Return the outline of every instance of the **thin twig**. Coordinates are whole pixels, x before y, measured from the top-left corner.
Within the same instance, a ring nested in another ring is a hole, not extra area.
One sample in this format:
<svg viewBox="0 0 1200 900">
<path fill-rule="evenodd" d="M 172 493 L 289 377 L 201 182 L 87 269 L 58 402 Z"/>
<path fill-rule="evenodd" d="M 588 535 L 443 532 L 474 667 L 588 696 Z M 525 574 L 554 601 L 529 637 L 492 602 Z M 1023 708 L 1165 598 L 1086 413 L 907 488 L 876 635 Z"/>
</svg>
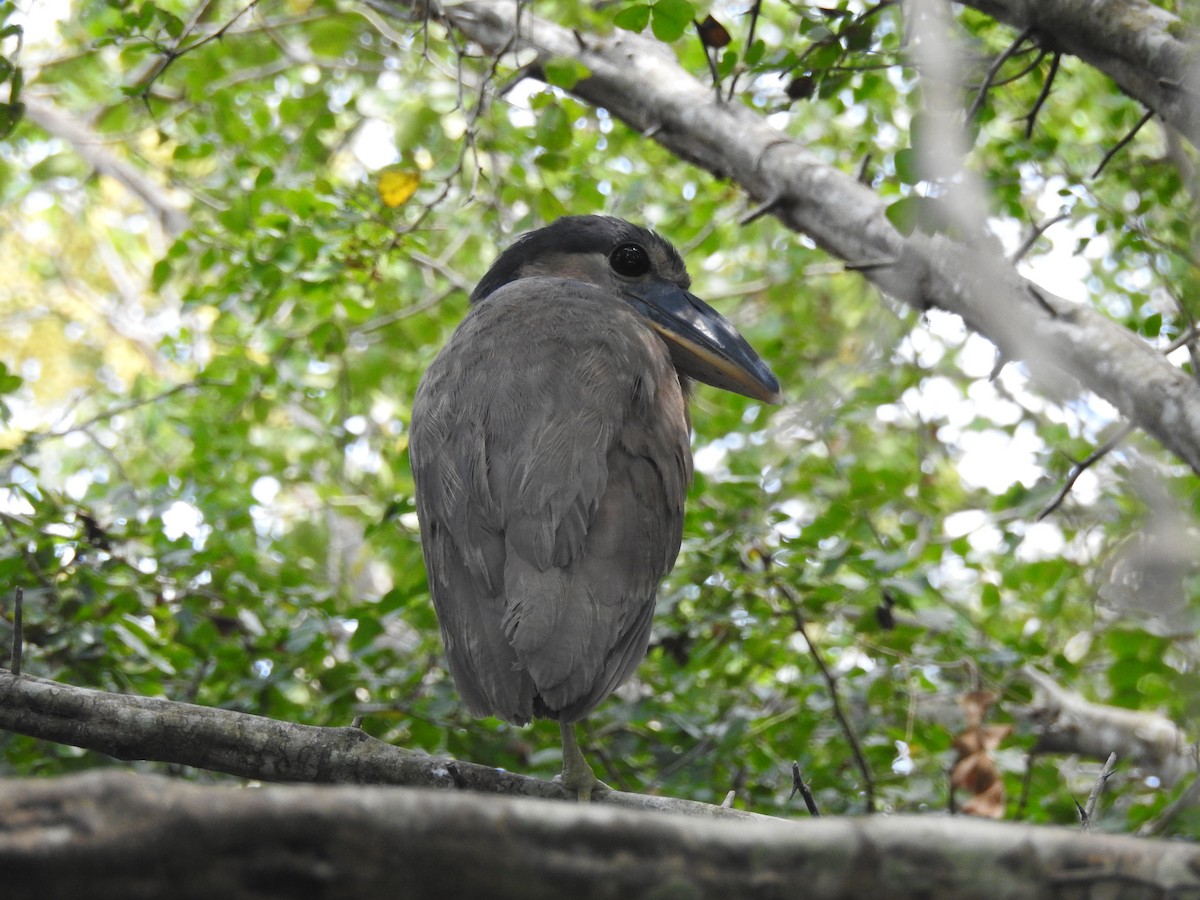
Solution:
<svg viewBox="0 0 1200 900">
<path fill-rule="evenodd" d="M 1193 379 L 1200 379 L 1200 350 L 1197 346 L 1197 341 L 1200 337 L 1200 325 L 1193 323 L 1174 340 L 1168 346 L 1164 351 L 1164 355 L 1169 355 L 1180 348 L 1186 346 L 1193 366 Z M 1180 297 L 1176 296 L 1172 288 L 1168 287 L 1168 292 L 1174 296 L 1181 316 L 1190 318 L 1190 314 Z"/>
<path fill-rule="evenodd" d="M 1040 288 L 1031 282 L 1026 282 L 1026 288 L 1027 292 L 1052 319 L 1057 319 L 1059 316 L 1058 310 L 1053 306 L 1042 292 Z"/>
<path fill-rule="evenodd" d="M 1102 791 L 1108 779 L 1112 776 L 1117 760 L 1117 753 L 1111 752 L 1089 795 L 1086 805 L 1080 811 L 1082 829 L 1086 831 L 1090 830 L 1094 817 L 1096 806 Z"/>
<path fill-rule="evenodd" d="M 212 657 L 202 660 L 193 673 L 183 697 L 184 701 L 190 703 L 195 703 L 199 695 L 200 690 L 214 666 Z"/>
<path fill-rule="evenodd" d="M 1193 342 L 1200 338 L 1200 325 L 1193 325 L 1170 343 L 1164 350 L 1164 355 L 1169 355 L 1180 348 Z"/>
<path fill-rule="evenodd" d="M 1154 818 L 1144 823 L 1138 830 L 1137 835 L 1141 837 L 1150 837 L 1160 835 L 1172 821 L 1184 811 L 1194 809 L 1200 800 L 1200 776 L 1197 776 L 1182 790 L 1177 798 L 1169 804 Z"/>
<path fill-rule="evenodd" d="M 869 271 L 894 266 L 900 262 L 900 256 L 889 257 L 871 260 L 853 261 L 843 263 L 843 268 L 847 271 Z"/>
<path fill-rule="evenodd" d="M 1061 53 L 1055 52 L 1051 60 L 1050 69 L 1039 95 L 1030 111 L 1025 117 L 1026 121 L 1025 138 L 1030 139 L 1032 135 L 1038 113 L 1049 95 L 1061 61 Z"/>
<path fill-rule="evenodd" d="M 1014 821 L 1023 820 L 1028 803 L 1031 787 L 1035 757 L 1035 753 L 1031 752 L 1027 754 L 1025 762 L 1025 769 L 1022 778 L 1021 790 L 1016 813 L 1014 816 Z"/>
<path fill-rule="evenodd" d="M 715 749 L 717 742 L 713 734 L 709 733 L 671 761 L 659 768 L 653 778 L 644 784 L 644 791 L 655 792 L 658 787 L 666 783 L 675 773 L 693 765 Z M 718 723 L 727 723 L 742 699 L 738 695 L 730 695 L 711 718 L 711 721 Z"/>
<path fill-rule="evenodd" d="M 1083 460 L 1075 463 L 1056 495 L 1038 514 L 1035 521 L 1041 521 L 1058 508 L 1069 494 L 1078 478 L 1085 471 L 1115 448 L 1136 426 L 1131 422 L 1125 422 L 1115 434 Z"/>
<path fill-rule="evenodd" d="M 811 639 L 807 631 L 804 617 L 797 598 L 789 586 L 777 581 L 776 586 L 789 602 L 789 610 L 796 629 L 804 639 L 830 694 L 833 711 L 849 743 L 857 766 L 863 779 L 866 808 L 867 813 L 875 812 L 874 797 L 874 779 L 859 740 L 844 709 L 835 677 L 828 667 L 815 644 Z"/>
<path fill-rule="evenodd" d="M 15 590 L 13 624 L 13 632 L 10 656 L 10 670 L 15 677 L 21 675 L 23 651 L 23 587 L 17 586 Z"/>
<path fill-rule="evenodd" d="M 793 799 L 797 793 L 800 793 L 806 805 L 808 812 L 814 817 L 819 817 L 820 813 L 811 790 L 804 781 L 797 761 L 792 763 L 792 776 L 793 786 L 791 795 L 789 797 L 789 802 Z"/>
<path fill-rule="evenodd" d="M 1200 379 L 1200 349 L 1196 342 L 1200 334 L 1200 329 L 1188 306 L 1187 302 L 1173 283 L 1168 279 L 1163 281 L 1163 286 L 1172 300 L 1176 308 L 1178 318 L 1185 324 L 1181 329 L 1181 333 L 1164 352 L 1168 355 L 1181 347 L 1186 346 L 1193 366 L 1193 378 Z"/>
<path fill-rule="evenodd" d="M 185 30 L 175 41 L 173 46 L 168 49 L 164 48 L 159 63 L 150 71 L 138 93 L 144 102 L 148 99 L 151 87 L 177 59 L 190 52 L 200 48 L 213 41 L 221 39 L 243 16 L 257 5 L 258 0 L 251 0 L 228 21 L 215 31 L 183 47 L 182 42 L 186 40 L 192 35 L 190 29 Z"/>
<path fill-rule="evenodd" d="M 967 122 L 973 120 L 983 104 L 987 93 L 990 89 L 1000 69 L 1007 60 L 1012 57 L 1024 42 L 1032 35 L 1034 28 L 1030 26 L 1025 28 L 1009 46 L 995 59 L 988 69 L 974 101 L 966 115 Z"/>
<path fill-rule="evenodd" d="M 721 89 L 719 78 L 720 78 L 718 66 L 715 57 L 716 51 L 711 49 L 701 42 L 713 81 L 713 88 L 717 104 L 721 104 L 724 100 Z"/>
<path fill-rule="evenodd" d="M 764 202 L 760 204 L 741 217 L 738 222 L 739 226 L 746 226 L 772 211 L 778 207 L 784 199 L 785 195 L 781 192 L 774 194 Z"/>
<path fill-rule="evenodd" d="M 1003 78 L 993 80 L 990 88 L 994 89 L 1018 82 L 1031 72 L 1038 68 L 1049 52 L 1043 48 L 1033 47 L 1037 51 L 1034 59 L 1015 72 Z M 1030 51 L 1021 51 L 1020 56 Z"/>
<path fill-rule="evenodd" d="M 448 288 L 411 307 L 406 307 L 374 318 L 351 330 L 350 333 L 357 336 L 365 336 L 381 330 L 401 321 L 423 313 L 439 305 L 451 296 L 462 289 L 453 285 Z"/>
<path fill-rule="evenodd" d="M 346 8 L 346 13 L 356 13 L 366 19 L 380 35 L 400 48 L 404 47 L 408 40 L 405 34 L 392 28 L 386 19 L 369 6 L 357 4 Z M 423 10 L 421 30 L 427 33 L 430 12 L 427 6 Z"/>
<path fill-rule="evenodd" d="M 872 155 L 868 153 L 863 156 L 859 164 L 856 176 L 856 180 L 861 184 L 870 185 L 871 180 L 870 173 L 870 166 L 872 162 Z"/>
<path fill-rule="evenodd" d="M 742 55 L 742 62 L 746 59 L 754 42 L 757 23 L 761 12 L 762 0 L 756 0 L 749 12 L 750 20 L 745 50 Z M 738 78 L 743 70 L 740 64 L 738 69 L 732 73 L 727 99 L 732 100 L 734 95 Z"/>
<path fill-rule="evenodd" d="M 129 401 L 106 409 L 79 423 L 64 429 L 30 435 L 35 440 L 50 438 L 59 438 L 88 429 L 92 426 L 111 419 L 126 412 L 167 399 L 179 393 L 206 387 L 227 387 L 232 386 L 228 382 L 203 379 L 198 379 L 194 381 L 181 383 L 154 395 Z"/>
<path fill-rule="evenodd" d="M 1064 210 L 1055 216 L 1043 222 L 1036 225 L 1031 233 L 1009 259 L 1010 264 L 1014 264 L 1020 261 L 1028 253 L 1039 238 L 1053 225 L 1070 218 L 1070 213 Z"/>
<path fill-rule="evenodd" d="M 1010 360 L 1001 350 L 997 348 L 992 368 L 988 377 L 988 382 L 995 382 L 1003 370 Z"/>
<path fill-rule="evenodd" d="M 612 785 L 619 791 L 627 792 L 633 790 L 633 786 L 618 767 L 615 760 L 602 742 L 590 742 L 587 747 L 588 753 L 599 759 L 605 774 L 605 780 Z M 588 741 L 588 735 L 584 735 L 584 740 Z"/>
<path fill-rule="evenodd" d="M 1110 160 L 1133 139 L 1138 132 L 1155 114 L 1155 110 L 1149 109 L 1133 128 L 1115 145 L 1106 153 L 1092 174 L 1091 178 L 1096 178 L 1102 171 Z"/>
</svg>

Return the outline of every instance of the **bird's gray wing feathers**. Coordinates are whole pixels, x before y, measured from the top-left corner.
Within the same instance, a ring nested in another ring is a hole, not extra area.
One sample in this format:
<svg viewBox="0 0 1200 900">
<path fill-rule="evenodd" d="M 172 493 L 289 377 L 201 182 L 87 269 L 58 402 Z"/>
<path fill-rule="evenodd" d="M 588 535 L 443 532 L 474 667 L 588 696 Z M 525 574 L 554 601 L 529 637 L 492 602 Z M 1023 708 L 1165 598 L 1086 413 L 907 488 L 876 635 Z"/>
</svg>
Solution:
<svg viewBox="0 0 1200 900">
<path fill-rule="evenodd" d="M 472 710 L 523 722 L 533 713 L 572 720 L 582 717 L 633 671 L 645 653 L 657 583 L 675 561 L 682 528 L 683 503 L 691 467 L 684 398 L 666 348 L 642 320 L 616 297 L 580 282 L 528 278 L 499 291 L 474 309 L 423 380 L 414 409 L 410 448 L 430 582 L 456 682 Z"/>
<path fill-rule="evenodd" d="M 505 544 L 499 528 L 499 513 L 489 492 L 482 421 L 470 419 L 455 399 L 456 390 L 469 386 L 469 374 L 444 363 L 443 355 L 428 370 L 419 387 L 414 404 L 409 445 L 410 462 L 417 487 L 416 500 L 428 581 L 451 671 L 467 708 L 477 716 L 497 714 L 511 721 L 526 722 L 532 715 L 532 681 L 515 670 L 517 659 L 501 628 Z M 484 673 L 512 673 L 504 677 L 484 678 Z"/>
</svg>

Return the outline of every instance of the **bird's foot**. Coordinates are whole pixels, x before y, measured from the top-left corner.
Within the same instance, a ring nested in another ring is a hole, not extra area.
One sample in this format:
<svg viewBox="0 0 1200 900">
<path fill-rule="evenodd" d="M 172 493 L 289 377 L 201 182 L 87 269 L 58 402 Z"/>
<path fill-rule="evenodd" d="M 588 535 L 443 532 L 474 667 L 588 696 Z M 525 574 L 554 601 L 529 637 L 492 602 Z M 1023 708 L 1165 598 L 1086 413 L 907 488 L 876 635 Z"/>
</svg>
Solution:
<svg viewBox="0 0 1200 900">
<path fill-rule="evenodd" d="M 584 770 L 571 772 L 565 770 L 553 779 L 556 783 L 561 784 L 568 789 L 575 791 L 578 802 L 584 803 L 590 802 L 594 791 L 609 791 L 613 789 L 595 776 L 591 768 L 585 764 Z"/>
<path fill-rule="evenodd" d="M 594 773 L 579 749 L 574 723 L 560 723 L 560 730 L 563 742 L 563 771 L 554 780 L 575 791 L 579 802 L 590 802 L 595 790 L 610 791 L 610 787 L 595 777 Z"/>
</svg>

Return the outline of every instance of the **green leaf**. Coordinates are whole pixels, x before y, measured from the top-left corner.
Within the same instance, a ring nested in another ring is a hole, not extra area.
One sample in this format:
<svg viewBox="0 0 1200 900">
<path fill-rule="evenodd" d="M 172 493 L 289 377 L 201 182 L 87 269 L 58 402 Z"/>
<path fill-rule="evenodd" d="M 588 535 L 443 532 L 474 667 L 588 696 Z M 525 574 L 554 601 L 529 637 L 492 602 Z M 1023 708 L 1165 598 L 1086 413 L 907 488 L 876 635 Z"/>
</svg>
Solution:
<svg viewBox="0 0 1200 900">
<path fill-rule="evenodd" d="M 903 148 L 895 154 L 894 161 L 897 177 L 902 184 L 914 185 L 922 181 L 918 172 L 918 158 L 916 152 L 911 148 Z"/>
<path fill-rule="evenodd" d="M 347 336 L 344 329 L 335 322 L 327 321 L 320 324 L 309 333 L 309 343 L 319 355 L 336 355 L 342 353 L 347 348 Z"/>
<path fill-rule="evenodd" d="M 539 169 L 546 171 L 564 171 L 568 169 L 571 164 L 571 159 L 566 154 L 558 152 L 545 152 L 540 154 L 535 158 L 535 162 Z"/>
<path fill-rule="evenodd" d="M 134 12 L 125 13 L 125 24 L 132 31 L 144 31 L 150 28 L 156 15 L 159 11 L 158 7 L 152 3 L 146 2 Z"/>
<path fill-rule="evenodd" d="M 738 60 L 738 53 L 734 48 L 730 47 L 725 50 L 721 55 L 717 68 L 718 73 L 721 78 L 728 76 L 733 71 L 737 64 Z"/>
<path fill-rule="evenodd" d="M 638 3 L 618 11 L 613 19 L 613 24 L 617 27 L 631 32 L 640 33 L 646 28 L 650 19 L 650 8 L 647 4 Z"/>
<path fill-rule="evenodd" d="M 813 73 L 825 70 L 839 62 L 843 52 L 841 46 L 835 41 L 817 45 L 805 58 L 805 64 Z"/>
<path fill-rule="evenodd" d="M 664 42 L 672 42 L 679 39 L 691 25 L 694 19 L 694 8 L 688 0 L 658 0 L 651 9 L 651 30 L 657 39 Z"/>
<path fill-rule="evenodd" d="M 160 291 L 170 277 L 172 270 L 172 266 L 170 260 L 166 258 L 162 258 L 155 263 L 152 270 L 151 281 L 151 288 L 155 291 Z"/>
<path fill-rule="evenodd" d="M 185 26 L 183 21 L 172 13 L 160 9 L 159 11 L 163 22 L 163 26 L 167 33 L 173 38 L 179 38 L 183 33 Z"/>
<path fill-rule="evenodd" d="M 867 51 L 873 43 L 874 34 L 872 26 L 868 23 L 862 23 L 848 27 L 841 32 L 840 36 L 847 49 L 857 52 Z"/>
<path fill-rule="evenodd" d="M 0 362 L 0 395 L 10 394 L 19 389 L 24 380 L 18 375 L 11 372 L 3 362 Z"/>
<path fill-rule="evenodd" d="M 0 139 L 4 139 L 11 135 L 24 116 L 25 107 L 23 103 L 0 104 Z"/>
<path fill-rule="evenodd" d="M 885 213 L 888 219 L 897 230 L 904 236 L 909 236 L 916 230 L 919 218 L 922 198 L 915 195 L 910 195 L 894 202 L 886 208 Z"/>
<path fill-rule="evenodd" d="M 546 108 L 539 117 L 537 131 L 537 141 L 539 145 L 550 151 L 561 151 L 570 147 L 572 142 L 572 124 L 569 117 L 561 104 L 555 103 Z"/>
<path fill-rule="evenodd" d="M 566 90 L 572 90 L 578 82 L 588 77 L 592 72 L 580 61 L 571 57 L 554 57 L 547 61 L 543 68 L 544 73 L 547 83 Z"/>
</svg>

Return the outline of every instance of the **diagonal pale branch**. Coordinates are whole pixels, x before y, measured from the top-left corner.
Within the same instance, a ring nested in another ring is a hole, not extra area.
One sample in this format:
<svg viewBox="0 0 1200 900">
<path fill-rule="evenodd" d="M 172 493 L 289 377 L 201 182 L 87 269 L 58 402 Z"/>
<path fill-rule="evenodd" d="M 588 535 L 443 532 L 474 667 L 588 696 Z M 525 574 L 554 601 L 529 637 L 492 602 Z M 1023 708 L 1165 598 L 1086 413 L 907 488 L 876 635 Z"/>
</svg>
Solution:
<svg viewBox="0 0 1200 900">
<path fill-rule="evenodd" d="M 1178 16 L 1145 0 L 962 0 L 966 4 L 1021 31 L 1030 30 L 1056 50 L 1074 55 L 1112 78 L 1124 91 L 1157 113 L 1161 119 L 1188 139 L 1195 146 L 1200 147 L 1200 54 L 1197 37 L 1186 41 L 1186 28 Z"/>
<path fill-rule="evenodd" d="M 168 236 L 173 237 L 187 229 L 189 222 L 189 216 L 169 195 L 167 190 L 156 183 L 135 166 L 122 158 L 109 147 L 107 141 L 84 123 L 76 120 L 56 107 L 47 98 L 28 96 L 24 98 L 27 119 L 48 133 L 69 143 L 85 162 L 98 173 L 111 177 L 143 201 L 151 212 L 157 216 Z"/>
<path fill-rule="evenodd" d="M 513 37 L 515 3 L 468 2 L 442 9 L 443 21 L 492 54 L 518 50 L 536 55 L 530 71 L 554 58 L 575 58 L 592 73 L 572 90 L 581 99 L 606 110 L 685 160 L 741 185 L 755 202 L 857 270 L 887 294 L 922 311 L 934 307 L 960 315 L 968 326 L 993 342 L 1006 358 L 1025 360 L 1039 381 L 1061 391 L 1065 384 L 1077 383 L 1103 397 L 1200 474 L 1200 386 L 1138 337 L 1091 308 L 1051 295 L 1030 283 L 992 248 L 964 244 L 940 235 L 900 235 L 885 216 L 885 202 L 851 175 L 822 162 L 796 141 L 771 127 L 763 115 L 741 104 L 718 102 L 707 87 L 681 68 L 669 49 L 649 38 L 625 33 L 604 37 L 584 35 L 523 12 L 519 37 Z M 396 3 L 398 13 L 412 4 Z"/>
<path fill-rule="evenodd" d="M 558 784 L 477 764 L 433 757 L 389 745 L 354 727 L 320 727 L 295 724 L 249 714 L 162 699 L 102 692 L 0 670 L 0 729 L 103 753 L 121 759 L 174 763 L 261 781 L 304 782 L 323 784 L 380 784 L 449 789 L 563 800 L 575 795 Z M 629 808 L 667 811 L 702 817 L 759 818 L 755 814 L 687 800 L 610 791 L 595 796 L 596 802 Z"/>
</svg>

